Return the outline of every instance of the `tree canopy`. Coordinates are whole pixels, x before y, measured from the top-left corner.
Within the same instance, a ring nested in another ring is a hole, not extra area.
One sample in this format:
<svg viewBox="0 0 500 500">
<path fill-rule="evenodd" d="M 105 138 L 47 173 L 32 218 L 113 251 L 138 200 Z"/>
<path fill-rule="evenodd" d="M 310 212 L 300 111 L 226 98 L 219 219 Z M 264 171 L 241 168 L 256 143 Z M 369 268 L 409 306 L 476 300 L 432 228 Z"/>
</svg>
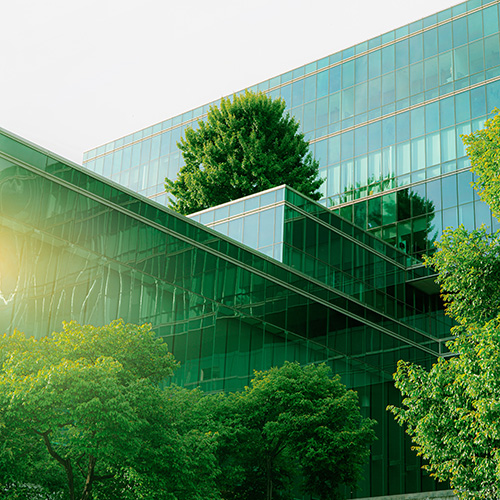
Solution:
<svg viewBox="0 0 500 500">
<path fill-rule="evenodd" d="M 354 488 L 361 475 L 363 465 L 369 454 L 369 446 L 375 439 L 372 420 L 362 417 L 358 405 L 357 394 L 341 384 L 338 376 L 332 377 L 329 368 L 325 364 L 302 367 L 297 363 L 286 363 L 282 367 L 256 373 L 251 385 L 243 391 L 219 397 L 215 413 L 219 420 L 219 456 L 221 471 L 219 483 L 225 499 L 251 500 L 257 498 L 286 498 L 292 484 L 300 483 L 303 490 L 322 499 L 336 498 L 342 485 Z"/>
<path fill-rule="evenodd" d="M 324 364 L 302 367 L 297 363 L 287 363 L 282 367 L 256 373 L 251 385 L 240 393 L 204 395 L 200 389 L 189 390 L 170 385 L 163 380 L 178 366 L 166 345 L 155 336 L 149 325 L 137 326 L 118 320 L 102 327 L 65 323 L 63 331 L 38 340 L 18 332 L 0 337 L 0 495 L 7 500 L 117 500 L 251 500 L 255 498 L 288 499 L 293 485 L 301 484 L 303 490 L 324 499 L 336 497 L 342 484 L 354 488 L 369 453 L 369 445 L 374 440 L 373 421 L 361 416 L 355 392 L 346 389 Z"/>
<path fill-rule="evenodd" d="M 188 214 L 284 184 L 288 185 L 317 201 L 321 196 L 318 190 L 322 183 L 318 176 L 318 163 L 311 155 L 308 143 L 300 132 L 298 122 L 285 111 L 286 103 L 281 99 L 274 100 L 262 93 L 247 92 L 242 95 L 222 99 L 219 106 L 211 106 L 205 121 L 199 121 L 196 129 L 187 127 L 185 135 L 178 144 L 185 162 L 175 181 L 166 178 L 166 190 L 176 198 L 170 202 L 171 208 L 183 214 Z"/>
<path fill-rule="evenodd" d="M 427 468 L 433 476 L 442 481 L 449 480 L 460 499 L 491 499 L 500 497 L 500 239 L 500 233 L 491 234 L 485 226 L 471 232 L 461 226 L 457 229 L 447 229 L 437 244 L 438 251 L 426 261 L 437 270 L 447 314 L 456 320 L 457 324 L 452 330 L 454 337 L 447 345 L 454 356 L 448 359 L 440 358 L 430 371 L 409 363 L 399 362 L 395 381 L 403 396 L 403 408 L 390 407 L 399 422 L 405 425 L 414 442 L 417 453 L 429 461 Z M 463 138 L 474 172 L 479 176 L 475 186 L 483 200 L 489 203 L 495 216 L 500 216 L 498 197 L 500 186 L 500 114 L 487 121 L 484 129 Z"/>
<path fill-rule="evenodd" d="M 126 325 L 120 320 L 102 327 L 82 326 L 73 322 L 65 324 L 63 331 L 38 340 L 18 332 L 0 337 L 0 433 L 4 439 L 0 457 L 0 484 L 10 485 L 10 490 L 25 486 L 36 478 L 37 486 L 71 500 L 130 498 L 179 500 L 213 498 L 214 458 L 215 437 L 201 433 L 185 424 L 181 428 L 174 417 L 180 395 L 174 395 L 158 388 L 158 382 L 172 374 L 177 364 L 164 343 L 156 337 L 150 326 Z M 36 469 L 50 471 L 34 477 Z M 17 464 L 14 468 L 5 466 L 10 460 Z"/>
</svg>

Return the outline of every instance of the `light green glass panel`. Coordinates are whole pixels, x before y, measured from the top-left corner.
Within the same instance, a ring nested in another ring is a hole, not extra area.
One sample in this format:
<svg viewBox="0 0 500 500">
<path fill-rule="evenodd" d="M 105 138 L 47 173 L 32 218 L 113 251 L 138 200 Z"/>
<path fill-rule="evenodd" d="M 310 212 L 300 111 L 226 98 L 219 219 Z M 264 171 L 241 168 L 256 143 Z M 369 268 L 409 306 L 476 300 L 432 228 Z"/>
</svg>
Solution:
<svg viewBox="0 0 500 500">
<path fill-rule="evenodd" d="M 410 158 L 410 142 L 405 142 L 407 143 L 402 143 L 397 146 L 397 174 L 400 175 L 410 172 L 410 167 L 411 163 Z"/>
<path fill-rule="evenodd" d="M 445 162 L 456 158 L 456 132 L 454 127 L 441 131 L 441 161 Z"/>
<path fill-rule="evenodd" d="M 431 166 L 436 164 L 440 162 L 441 157 L 440 144 L 440 136 L 439 132 L 435 132 L 437 133 L 430 134 L 426 136 L 426 144 L 427 148 L 426 155 L 426 165 Z"/>
</svg>

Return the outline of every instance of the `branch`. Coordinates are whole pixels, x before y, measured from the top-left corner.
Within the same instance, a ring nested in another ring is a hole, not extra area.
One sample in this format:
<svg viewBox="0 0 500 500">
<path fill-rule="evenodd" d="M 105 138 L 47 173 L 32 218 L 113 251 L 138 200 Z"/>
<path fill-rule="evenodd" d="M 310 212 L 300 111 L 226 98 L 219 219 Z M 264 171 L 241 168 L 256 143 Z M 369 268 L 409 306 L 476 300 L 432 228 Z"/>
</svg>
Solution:
<svg viewBox="0 0 500 500">
<path fill-rule="evenodd" d="M 56 461 L 60 463 L 65 470 L 67 477 L 70 496 L 70 500 L 75 500 L 74 482 L 73 469 L 72 471 L 71 461 L 69 458 L 65 459 L 60 456 L 54 449 L 49 439 L 49 436 L 53 431 L 50 429 L 44 432 L 39 431 L 33 428 L 32 427 L 33 432 L 38 435 L 42 437 L 45 445 L 49 453 Z"/>
<path fill-rule="evenodd" d="M 52 430 L 50 429 L 44 432 L 39 431 L 35 429 L 31 429 L 37 434 L 40 435 L 43 439 L 47 449 L 50 455 L 61 464 L 66 468 L 68 463 L 68 460 L 63 459 L 53 448 L 49 439 L 49 436 L 52 432 Z"/>
<path fill-rule="evenodd" d="M 85 454 L 83 453 L 77 458 L 76 463 L 81 473 L 84 478 L 86 477 L 86 474 L 82 466 L 81 465 L 81 461 L 83 458 Z"/>
<path fill-rule="evenodd" d="M 281 445 L 282 446 L 277 445 L 272 452 L 271 455 L 273 459 L 277 457 L 286 447 L 286 443 L 285 443 Z"/>
</svg>

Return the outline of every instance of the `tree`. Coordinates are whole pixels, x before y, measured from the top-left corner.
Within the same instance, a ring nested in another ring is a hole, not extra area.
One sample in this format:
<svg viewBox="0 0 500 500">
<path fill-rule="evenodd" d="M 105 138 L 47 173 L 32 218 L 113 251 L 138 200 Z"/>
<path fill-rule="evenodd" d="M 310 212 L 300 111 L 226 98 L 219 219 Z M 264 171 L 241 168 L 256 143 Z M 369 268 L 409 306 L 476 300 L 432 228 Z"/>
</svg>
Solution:
<svg viewBox="0 0 500 500">
<path fill-rule="evenodd" d="M 449 359 L 440 358 L 428 372 L 421 367 L 400 361 L 395 376 L 396 385 L 404 396 L 402 408 L 390 407 L 400 424 L 405 424 L 414 442 L 417 453 L 429 461 L 426 467 L 434 477 L 442 481 L 448 480 L 460 498 L 491 499 L 500 497 L 500 239 L 500 233 L 490 234 L 485 226 L 469 233 L 462 225 L 457 230 L 447 229 L 437 246 L 438 250 L 426 263 L 436 268 L 447 314 L 456 320 L 458 324 L 451 330 L 455 338 L 446 345 L 455 356 Z M 475 186 L 483 200 L 489 203 L 495 216 L 500 216 L 498 196 L 500 188 L 500 114 L 486 122 L 485 129 L 464 137 L 473 171 L 479 176 Z"/>
<path fill-rule="evenodd" d="M 482 200 L 489 204 L 494 216 L 498 219 L 500 216 L 500 184 L 499 180 L 500 172 L 500 111 L 496 108 L 492 111 L 498 114 L 486 122 L 485 128 L 463 137 L 463 141 L 467 148 L 467 153 L 471 162 L 472 170 L 477 176 L 475 187 Z"/>
<path fill-rule="evenodd" d="M 57 465 L 62 474 L 37 478 L 40 487 L 49 487 L 52 492 L 67 490 L 65 496 L 73 500 L 128 498 L 179 500 L 213 498 L 214 439 L 186 426 L 180 427 L 174 418 L 176 401 L 172 394 L 159 388 L 158 383 L 173 373 L 177 364 L 164 343 L 156 337 L 150 325 L 131 325 L 119 320 L 99 328 L 88 325 L 82 326 L 74 322 L 66 323 L 62 332 L 37 340 L 17 332 L 0 338 L 0 410 L 2 429 L 10 455 L 42 465 L 50 464 L 50 469 Z M 28 471 L 19 466 L 14 476 L 7 470 L 0 470 L 1 482 L 16 487 L 33 481 Z"/>
<path fill-rule="evenodd" d="M 259 498 L 288 498 L 291 482 L 302 482 L 303 491 L 315 494 L 321 499 L 334 498 L 340 486 L 354 487 L 360 478 L 363 465 L 369 454 L 369 446 L 375 439 L 373 428 L 374 421 L 361 417 L 356 393 L 347 389 L 341 384 L 338 376 L 331 377 L 329 368 L 325 364 L 302 367 L 297 363 L 287 363 L 282 367 L 256 373 L 250 387 L 246 387 L 244 391 L 218 397 L 216 405 L 220 424 L 219 458 L 221 466 L 220 487 L 225 499 L 241 500 Z"/>
<path fill-rule="evenodd" d="M 178 144 L 185 162 L 175 181 L 166 179 L 165 190 L 175 196 L 175 201 L 170 201 L 171 208 L 183 214 L 188 214 L 284 184 L 288 185 L 317 201 L 321 196 L 318 190 L 323 181 L 318 178 L 318 162 L 313 159 L 303 134 L 298 132 L 299 123 L 285 111 L 286 103 L 281 99 L 274 100 L 262 93 L 255 94 L 247 91 L 244 95 L 235 96 L 232 100 L 223 98 L 219 106 L 211 106 L 205 121 L 199 121 L 197 129 L 187 128 L 184 136 Z"/>
</svg>

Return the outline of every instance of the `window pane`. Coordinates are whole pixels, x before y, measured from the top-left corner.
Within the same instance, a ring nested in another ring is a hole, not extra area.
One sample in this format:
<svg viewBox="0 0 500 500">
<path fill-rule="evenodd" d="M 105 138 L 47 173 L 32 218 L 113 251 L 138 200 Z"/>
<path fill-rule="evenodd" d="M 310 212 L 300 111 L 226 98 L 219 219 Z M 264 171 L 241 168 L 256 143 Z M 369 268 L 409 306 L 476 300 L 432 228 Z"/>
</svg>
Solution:
<svg viewBox="0 0 500 500">
<path fill-rule="evenodd" d="M 442 180 L 443 205 L 443 210 L 457 205 L 457 196 L 456 175 L 450 175 L 452 176 L 444 177 Z"/>
<path fill-rule="evenodd" d="M 390 145 L 395 143 L 395 118 L 391 117 L 382 121 L 382 146 L 383 148 Z"/>
<path fill-rule="evenodd" d="M 477 40 L 483 36 L 482 22 L 482 13 L 483 12 L 479 11 L 468 16 L 468 19 L 469 41 Z"/>
<path fill-rule="evenodd" d="M 243 243 L 253 248 L 256 248 L 258 243 L 258 220 L 259 214 L 254 214 L 244 218 Z"/>
<path fill-rule="evenodd" d="M 305 89 L 304 94 L 304 102 L 308 102 L 316 98 L 316 75 L 308 77 L 304 80 Z"/>
<path fill-rule="evenodd" d="M 455 96 L 456 119 L 457 123 L 471 119 L 470 118 L 469 93 L 467 91 L 462 93 Z"/>
<path fill-rule="evenodd" d="M 304 106 L 304 113 L 302 123 L 304 132 L 307 132 L 313 130 L 315 125 L 315 102 L 310 102 Z"/>
<path fill-rule="evenodd" d="M 456 150 L 455 146 L 456 142 L 456 132 L 454 127 L 441 131 L 441 161 L 444 162 L 455 159 L 456 157 Z"/>
<path fill-rule="evenodd" d="M 408 65 L 409 63 L 408 44 L 408 40 L 404 40 L 395 44 L 395 55 L 396 63 L 395 65 L 397 69 Z"/>
<path fill-rule="evenodd" d="M 498 35 L 495 35 L 484 40 L 485 48 L 485 65 L 486 69 L 491 68 L 500 64 L 500 40 Z"/>
<path fill-rule="evenodd" d="M 340 102 L 341 104 L 340 97 L 340 92 L 334 94 L 329 96 L 329 109 L 330 123 L 334 123 L 340 120 L 341 107 Z"/>
<path fill-rule="evenodd" d="M 470 75 L 478 72 L 483 71 L 484 67 L 483 50 L 483 44 L 482 40 L 469 44 L 469 47 Z"/>
<path fill-rule="evenodd" d="M 414 63 L 423 59 L 423 52 L 422 35 L 420 34 L 410 38 L 409 42 L 410 44 L 410 63 Z"/>
<path fill-rule="evenodd" d="M 355 156 L 364 155 L 367 151 L 367 128 L 368 127 L 365 126 L 355 129 Z"/>
<path fill-rule="evenodd" d="M 397 148 L 397 174 L 399 175 L 409 173 L 410 169 L 410 143 L 406 142 L 398 145 Z"/>
<path fill-rule="evenodd" d="M 317 75 L 317 98 L 325 97 L 328 93 L 328 87 L 329 89 L 328 80 L 329 75 L 328 71 L 323 71 Z"/>
<path fill-rule="evenodd" d="M 394 102 L 395 98 L 395 88 L 394 73 L 391 73 L 382 77 L 382 106 Z"/>
<path fill-rule="evenodd" d="M 438 131 L 436 133 L 428 135 L 426 138 L 426 165 L 431 166 L 440 163 L 440 135 Z"/>
<path fill-rule="evenodd" d="M 438 86 L 438 57 L 433 57 L 433 58 L 426 60 L 424 69 L 425 73 L 425 90 L 428 90 Z"/>
<path fill-rule="evenodd" d="M 426 119 L 425 127 L 427 133 L 435 131 L 439 129 L 439 102 L 434 102 L 436 103 L 428 104 L 425 108 L 425 121 Z"/>
<path fill-rule="evenodd" d="M 332 68 L 329 70 L 330 75 L 329 76 L 329 92 L 332 93 L 339 91 L 341 87 L 341 66 L 337 66 Z"/>
<path fill-rule="evenodd" d="M 486 114 L 487 112 L 486 108 L 486 104 L 485 87 L 480 87 L 475 89 L 471 90 L 471 119 L 477 118 Z"/>
<path fill-rule="evenodd" d="M 442 52 L 452 49 L 452 24 L 448 23 L 443 25 L 438 28 L 438 33 L 439 51 Z"/>
<path fill-rule="evenodd" d="M 355 105 L 355 114 L 365 113 L 367 110 L 367 83 L 362 83 L 354 87 L 355 91 L 355 97 L 354 101 Z"/>
<path fill-rule="evenodd" d="M 450 97 L 440 101 L 440 115 L 441 127 L 444 128 L 454 124 L 455 120 L 454 115 L 455 110 L 454 103 L 454 97 Z"/>
<path fill-rule="evenodd" d="M 336 163 L 341 160 L 340 159 L 340 136 L 335 136 L 328 139 L 328 164 L 331 164 Z"/>
<path fill-rule="evenodd" d="M 381 51 L 379 50 L 369 54 L 369 78 L 371 79 L 380 76 L 381 72 Z"/>
<path fill-rule="evenodd" d="M 409 95 L 409 68 L 404 68 L 397 71 L 396 74 L 396 99 L 399 100 L 407 98 Z"/>
<path fill-rule="evenodd" d="M 294 82 L 292 85 L 292 107 L 295 107 L 304 103 L 304 82 L 305 81 L 301 80 L 300 81 Z"/>
<path fill-rule="evenodd" d="M 423 85 L 424 81 L 423 76 L 423 63 L 421 62 L 410 66 L 410 95 L 414 95 L 424 91 Z"/>
<path fill-rule="evenodd" d="M 353 88 L 342 91 L 342 119 L 348 118 L 354 115 L 354 92 Z"/>
<path fill-rule="evenodd" d="M 368 87 L 369 95 L 369 108 L 370 110 L 381 106 L 381 78 L 377 78 L 369 82 L 369 89 Z"/>
<path fill-rule="evenodd" d="M 498 15 L 498 10 L 496 5 L 487 8 L 483 10 L 484 16 L 484 36 L 487 36 L 491 34 L 499 32 Z"/>
<path fill-rule="evenodd" d="M 453 39 L 454 47 L 457 47 L 466 43 L 467 43 L 467 23 L 466 18 L 461 18 L 452 22 L 453 28 Z"/>
<path fill-rule="evenodd" d="M 405 141 L 410 138 L 410 116 L 409 112 L 405 112 L 396 116 L 397 124 L 396 128 L 397 138 L 397 142 Z"/>
<path fill-rule="evenodd" d="M 342 86 L 344 89 L 353 85 L 354 83 L 354 61 L 350 61 L 342 65 Z"/>
<path fill-rule="evenodd" d="M 348 159 L 353 157 L 353 132 L 351 131 L 343 134 L 342 133 L 341 140 L 341 159 L 344 160 Z"/>
<path fill-rule="evenodd" d="M 454 54 L 450 51 L 439 56 L 439 85 L 443 85 L 452 81 L 453 81 L 453 65 L 452 60 L 453 62 L 452 54 Z"/>
<path fill-rule="evenodd" d="M 389 46 L 382 49 L 382 74 L 389 72 L 394 70 L 395 66 L 394 45 Z"/>
<path fill-rule="evenodd" d="M 417 108 L 411 111 L 411 136 L 414 138 L 424 134 L 425 129 L 425 125 L 424 120 L 425 120 L 424 113 L 424 109 L 423 107 Z"/>
<path fill-rule="evenodd" d="M 468 54 L 467 45 L 462 47 L 454 50 L 454 67 L 455 79 L 459 79 L 468 76 L 469 72 L 468 59 Z"/>
<path fill-rule="evenodd" d="M 360 83 L 366 81 L 367 79 L 368 60 L 367 55 L 365 55 L 360 57 L 355 60 L 355 75 L 356 83 Z"/>
<path fill-rule="evenodd" d="M 435 28 L 424 33 L 423 41 L 424 45 L 424 57 L 427 58 L 431 57 L 437 54 L 438 39 L 437 38 L 437 29 Z"/>
<path fill-rule="evenodd" d="M 381 148 L 381 122 L 376 122 L 369 125 L 368 132 L 368 150 L 373 151 Z"/>
<path fill-rule="evenodd" d="M 411 152 L 412 156 L 411 161 L 411 170 L 415 171 L 425 167 L 426 166 L 425 147 L 425 137 L 420 137 L 422 138 L 411 140 Z"/>
</svg>

